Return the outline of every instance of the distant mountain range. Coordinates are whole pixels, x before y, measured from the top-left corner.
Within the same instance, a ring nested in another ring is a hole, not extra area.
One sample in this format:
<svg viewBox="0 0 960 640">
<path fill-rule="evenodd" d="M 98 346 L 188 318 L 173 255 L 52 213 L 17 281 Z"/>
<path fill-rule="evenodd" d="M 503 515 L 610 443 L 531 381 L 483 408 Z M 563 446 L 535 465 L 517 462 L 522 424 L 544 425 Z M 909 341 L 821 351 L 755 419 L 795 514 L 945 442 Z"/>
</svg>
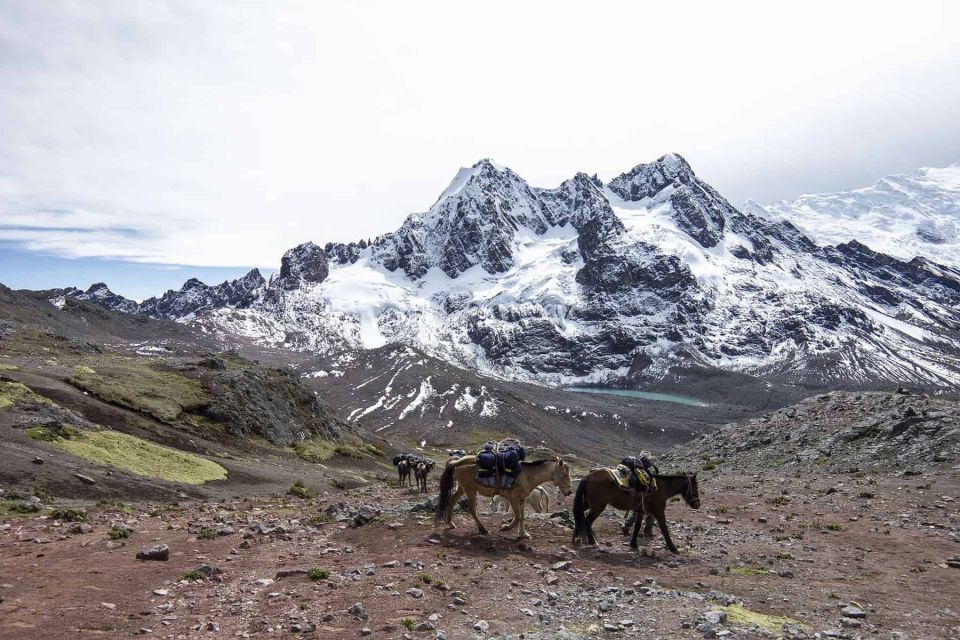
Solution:
<svg viewBox="0 0 960 640">
<path fill-rule="evenodd" d="M 870 187 L 828 194 L 805 195 L 791 202 L 783 201 L 761 207 L 750 200 L 743 209 L 755 214 L 765 213 L 790 220 L 819 244 L 834 244 L 857 240 L 876 250 L 903 260 L 909 260 L 918 255 L 955 267 L 960 267 L 960 164 L 943 168 L 922 168 L 912 175 L 893 175 L 882 178 Z"/>
<path fill-rule="evenodd" d="M 533 188 L 511 170 L 485 159 L 460 171 L 432 208 L 409 216 L 399 229 L 368 242 L 300 245 L 284 254 L 280 271 L 267 280 L 256 270 L 237 280 L 210 287 L 192 278 L 181 289 L 138 303 L 113 294 L 105 285 L 50 291 L 54 304 L 67 296 L 93 301 L 112 309 L 190 323 L 218 338 L 328 354 L 402 343 L 487 375 L 559 385 L 577 383 L 641 386 L 724 372 L 753 375 L 772 382 L 817 385 L 871 385 L 899 381 L 945 387 L 960 387 L 960 271 L 957 266 L 955 222 L 960 210 L 956 167 L 884 179 L 872 188 L 761 207 L 751 202 L 740 211 L 697 175 L 682 157 L 672 154 L 634 168 L 606 183 L 581 172 L 554 189 Z M 914 248 L 938 259 L 911 256 Z"/>
</svg>

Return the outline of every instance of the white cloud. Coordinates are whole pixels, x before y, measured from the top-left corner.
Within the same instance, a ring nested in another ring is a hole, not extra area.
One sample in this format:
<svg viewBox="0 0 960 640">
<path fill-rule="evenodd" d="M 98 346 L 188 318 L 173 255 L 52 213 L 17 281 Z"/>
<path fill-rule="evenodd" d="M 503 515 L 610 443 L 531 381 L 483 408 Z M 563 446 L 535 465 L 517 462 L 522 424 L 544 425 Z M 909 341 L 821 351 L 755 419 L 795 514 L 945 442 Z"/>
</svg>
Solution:
<svg viewBox="0 0 960 640">
<path fill-rule="evenodd" d="M 959 161 L 960 73 L 960 9 L 955 2 L 885 3 L 592 3 L 486 3 L 140 2 L 0 3 L 0 240 L 66 256 L 102 256 L 197 265 L 275 265 L 282 250 L 302 241 L 351 240 L 393 230 L 407 213 L 428 207 L 460 166 L 492 156 L 538 185 L 552 186 L 581 169 L 607 178 L 670 150 L 685 154 L 697 171 L 738 202 L 747 194 L 766 199 L 860 184 L 885 173 Z"/>
</svg>

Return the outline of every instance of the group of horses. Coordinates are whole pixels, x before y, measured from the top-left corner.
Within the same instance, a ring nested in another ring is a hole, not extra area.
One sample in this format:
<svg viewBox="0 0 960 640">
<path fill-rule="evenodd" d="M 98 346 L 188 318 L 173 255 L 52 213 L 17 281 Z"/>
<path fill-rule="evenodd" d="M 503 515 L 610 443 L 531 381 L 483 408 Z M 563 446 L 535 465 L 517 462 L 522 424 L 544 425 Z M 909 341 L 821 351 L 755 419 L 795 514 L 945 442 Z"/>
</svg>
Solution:
<svg viewBox="0 0 960 640">
<path fill-rule="evenodd" d="M 417 456 L 408 455 L 406 456 L 398 456 L 394 461 L 398 471 L 399 487 L 412 486 L 411 477 L 416 481 L 417 489 L 422 492 L 427 492 L 427 478 L 430 472 L 435 467 L 435 462 L 430 459 Z"/>
<path fill-rule="evenodd" d="M 690 508 L 697 509 L 701 506 L 696 474 L 656 475 L 656 487 L 650 494 L 624 489 L 607 469 L 594 469 L 580 479 L 573 502 L 574 527 L 573 544 L 597 545 L 592 525 L 608 506 L 637 515 L 630 542 L 631 548 L 637 548 L 641 523 L 646 519 L 645 536 L 651 535 L 653 523 L 650 516 L 656 520 L 668 549 L 673 553 L 679 552 L 671 538 L 665 515 L 666 505 L 671 498 L 680 495 Z M 477 496 L 499 497 L 509 504 L 513 517 L 501 526 L 502 532 L 517 528 L 520 538 L 530 538 L 525 529 L 525 503 L 534 491 L 542 491 L 541 484 L 555 484 L 563 497 L 574 493 L 570 466 L 560 457 L 524 463 L 522 472 L 509 489 L 501 489 L 499 478 L 491 488 L 476 481 L 477 467 L 475 455 L 448 459 L 441 477 L 435 519 L 438 526 L 444 525 L 451 529 L 457 527 L 453 522 L 453 508 L 464 494 L 467 499 L 468 511 L 473 518 L 481 535 L 490 533 L 477 514 Z"/>
</svg>

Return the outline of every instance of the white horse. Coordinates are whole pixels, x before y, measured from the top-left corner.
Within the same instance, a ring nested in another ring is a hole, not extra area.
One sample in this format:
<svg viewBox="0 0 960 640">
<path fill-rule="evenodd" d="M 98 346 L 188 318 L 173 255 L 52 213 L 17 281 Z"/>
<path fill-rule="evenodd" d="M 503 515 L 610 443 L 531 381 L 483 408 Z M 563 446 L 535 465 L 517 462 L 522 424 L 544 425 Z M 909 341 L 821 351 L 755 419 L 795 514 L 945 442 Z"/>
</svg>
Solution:
<svg viewBox="0 0 960 640">
<path fill-rule="evenodd" d="M 529 495 L 526 500 L 528 505 L 537 513 L 543 513 L 548 511 L 550 507 L 550 502 L 549 495 L 543 486 L 537 486 Z M 491 509 L 491 513 L 510 513 L 510 508 L 509 502 L 499 495 L 492 497 Z"/>
</svg>

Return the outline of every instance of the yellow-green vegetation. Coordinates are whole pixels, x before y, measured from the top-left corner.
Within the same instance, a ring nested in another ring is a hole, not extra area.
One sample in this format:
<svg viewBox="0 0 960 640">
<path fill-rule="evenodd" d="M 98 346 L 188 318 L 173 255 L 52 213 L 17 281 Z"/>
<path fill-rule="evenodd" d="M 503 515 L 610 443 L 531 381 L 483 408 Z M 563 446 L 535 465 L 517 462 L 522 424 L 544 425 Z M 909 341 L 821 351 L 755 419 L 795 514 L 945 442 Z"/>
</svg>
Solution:
<svg viewBox="0 0 960 640">
<path fill-rule="evenodd" d="M 382 449 L 380 449 L 377 445 L 371 444 L 367 444 L 365 448 L 366 451 L 373 456 L 382 457 L 385 455 Z"/>
<path fill-rule="evenodd" d="M 302 480 L 297 480 L 288 490 L 288 494 L 303 499 L 308 499 L 312 496 L 311 492 L 307 489 Z"/>
<path fill-rule="evenodd" d="M 90 367 L 85 365 L 76 365 L 74 368 L 74 373 L 79 374 L 94 374 L 97 372 Z"/>
<path fill-rule="evenodd" d="M 434 579 L 429 573 L 423 572 L 418 575 L 418 580 L 425 584 L 431 584 Z"/>
<path fill-rule="evenodd" d="M 198 532 L 197 537 L 200 540 L 209 540 L 216 539 L 220 536 L 216 529 L 205 527 Z"/>
<path fill-rule="evenodd" d="M 0 363 L 0 371 L 15 371 L 19 370 L 19 366 L 10 364 L 4 363 Z"/>
<path fill-rule="evenodd" d="M 89 431 L 73 430 L 69 432 L 62 428 L 57 434 L 43 428 L 28 429 L 28 435 L 37 439 L 48 440 L 54 447 L 91 462 L 112 466 L 137 475 L 153 477 L 168 481 L 189 484 L 201 484 L 208 481 L 226 479 L 227 471 L 217 463 L 195 455 L 161 446 L 132 436 L 111 430 Z"/>
<path fill-rule="evenodd" d="M 198 582 L 204 580 L 204 575 L 199 570 L 194 569 L 182 575 L 179 579 L 180 581 L 189 582 Z"/>
<path fill-rule="evenodd" d="M 334 452 L 338 455 L 354 459 L 362 459 L 362 453 L 356 448 L 347 444 L 341 443 L 334 446 Z"/>
<path fill-rule="evenodd" d="M 312 438 L 293 443 L 292 448 L 297 455 L 302 459 L 308 462 L 317 463 L 325 461 L 332 457 L 334 453 L 334 443 L 321 438 Z"/>
<path fill-rule="evenodd" d="M 28 401 L 37 403 L 52 404 L 50 400 L 37 394 L 23 384 L 16 382 L 5 380 L 0 382 L 0 409 L 8 408 L 18 402 L 23 401 Z"/>
<path fill-rule="evenodd" d="M 702 470 L 707 471 L 711 471 L 716 469 L 719 465 L 724 463 L 726 461 L 723 459 L 712 459 L 714 460 L 709 460 L 703 465 Z"/>
<path fill-rule="evenodd" d="M 416 624 L 415 620 L 408 617 L 400 619 L 400 624 L 409 631 L 413 630 Z"/>
<path fill-rule="evenodd" d="M 10 500 L 0 502 L 0 522 L 30 517 L 39 513 L 41 509 L 39 505 Z"/>
<path fill-rule="evenodd" d="M 830 530 L 831 531 L 840 531 L 843 529 L 843 525 L 839 523 L 835 522 L 831 522 L 826 525 L 826 529 Z"/>
<path fill-rule="evenodd" d="M 132 512 L 132 508 L 122 502 L 117 500 L 102 499 L 97 502 L 97 507 L 109 510 L 127 514 Z"/>
<path fill-rule="evenodd" d="M 61 509 L 54 509 L 50 514 L 51 519 L 63 522 L 87 522 L 87 514 L 85 510 L 81 509 L 69 509 L 63 508 Z"/>
<path fill-rule="evenodd" d="M 153 363 L 135 359 L 111 361 L 108 367 L 101 367 L 98 372 L 85 372 L 75 369 L 75 375 L 68 380 L 71 384 L 105 402 L 128 408 L 151 416 L 165 423 L 173 423 L 181 420 L 193 424 L 204 420 L 199 414 L 209 403 L 210 399 L 199 381 L 174 372 L 156 368 Z"/>
<path fill-rule="evenodd" d="M 330 572 L 328 569 L 312 568 L 307 571 L 307 578 L 313 581 L 317 581 L 326 579 L 330 576 Z"/>
<path fill-rule="evenodd" d="M 109 533 L 109 537 L 113 540 L 126 539 L 130 537 L 131 531 L 130 529 L 119 525 L 114 525 L 111 529 Z"/>
<path fill-rule="evenodd" d="M 749 610 L 736 603 L 722 608 L 727 614 L 728 625 L 750 628 L 754 626 L 776 635 L 781 633 L 783 625 L 794 626 L 804 630 L 810 629 L 807 625 L 789 617 L 763 614 Z"/>
</svg>

